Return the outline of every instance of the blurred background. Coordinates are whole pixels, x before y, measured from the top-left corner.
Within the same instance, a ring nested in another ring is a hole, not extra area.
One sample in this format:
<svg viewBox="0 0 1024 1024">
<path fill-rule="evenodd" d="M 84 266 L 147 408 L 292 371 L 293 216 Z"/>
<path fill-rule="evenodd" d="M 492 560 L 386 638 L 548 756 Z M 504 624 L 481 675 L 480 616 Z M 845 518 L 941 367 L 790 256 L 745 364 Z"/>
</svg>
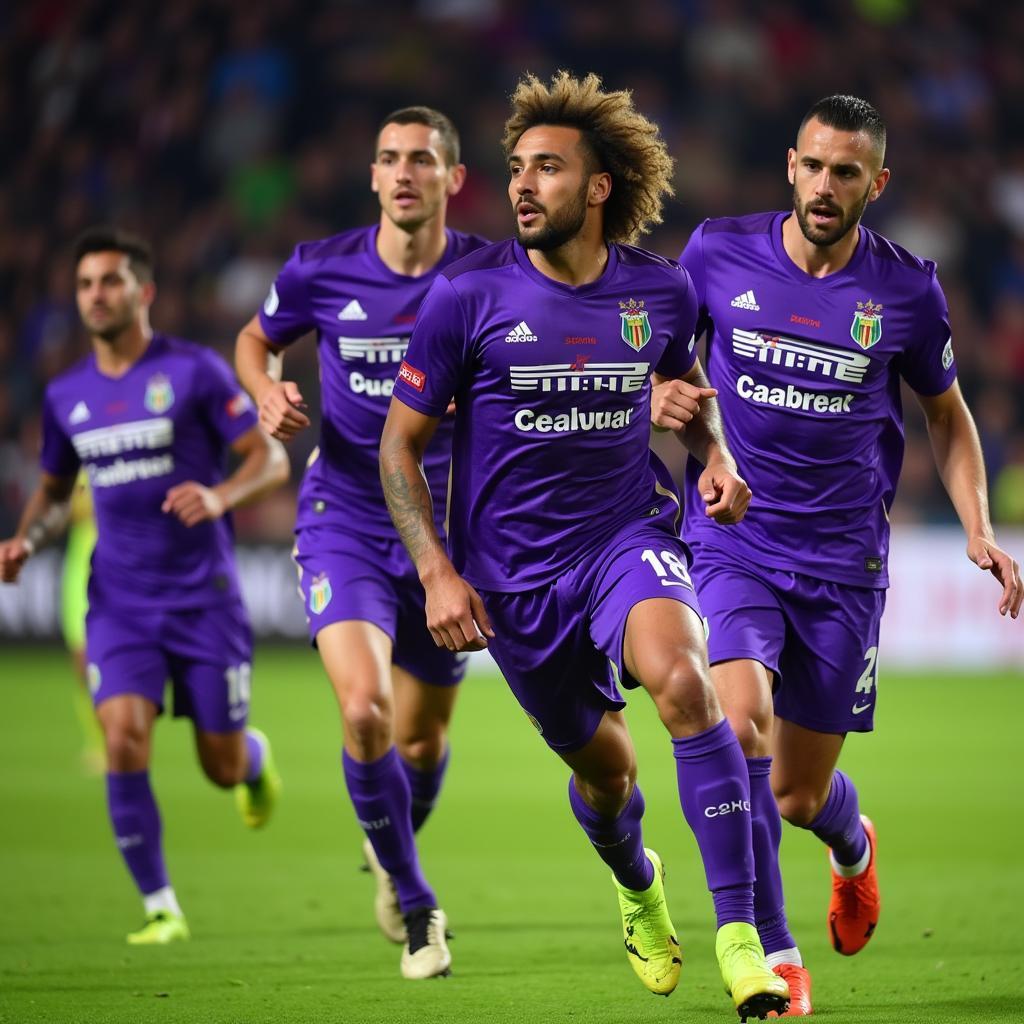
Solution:
<svg viewBox="0 0 1024 1024">
<path fill-rule="evenodd" d="M 156 328 L 207 342 L 229 357 L 237 331 L 258 308 L 275 273 L 296 243 L 378 219 L 378 206 L 367 185 L 377 122 L 392 108 L 422 102 L 450 113 L 460 130 L 470 180 L 451 206 L 451 224 L 499 239 L 511 229 L 499 140 L 510 93 L 522 72 L 597 71 L 610 88 L 632 88 L 638 106 L 659 123 L 677 163 L 675 193 L 662 225 L 643 244 L 676 257 L 702 218 L 790 206 L 784 159 L 804 110 L 821 95 L 849 91 L 873 101 L 888 123 L 891 184 L 864 221 L 918 254 L 936 260 L 950 306 L 961 383 L 977 419 L 988 464 L 994 519 L 1006 525 L 1024 521 L 1024 4 L 973 0 L 782 0 L 767 5 L 739 0 L 633 0 L 627 5 L 581 0 L 381 0 L 371 3 L 336 0 L 186 0 L 118 6 L 91 0 L 39 0 L 0 6 L 0 134 L 4 140 L 0 181 L 0 536 L 9 535 L 36 480 L 40 400 L 45 381 L 87 350 L 74 308 L 69 242 L 86 225 L 110 219 L 151 239 L 157 258 Z M 935 473 L 920 414 L 908 402 L 908 450 L 893 520 L 906 524 L 953 524 L 955 516 Z M 291 532 L 295 480 L 316 435 L 312 431 L 293 448 L 293 488 L 237 516 L 243 541 L 284 542 Z M 286 373 L 316 395 L 316 346 L 306 342 L 290 350 Z"/>
</svg>

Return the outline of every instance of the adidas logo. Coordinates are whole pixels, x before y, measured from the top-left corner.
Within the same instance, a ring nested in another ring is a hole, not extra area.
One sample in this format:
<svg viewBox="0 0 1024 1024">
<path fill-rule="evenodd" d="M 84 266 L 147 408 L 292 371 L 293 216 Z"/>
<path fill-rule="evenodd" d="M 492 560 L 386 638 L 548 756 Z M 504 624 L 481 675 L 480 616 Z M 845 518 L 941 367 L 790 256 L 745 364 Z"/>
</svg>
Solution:
<svg viewBox="0 0 1024 1024">
<path fill-rule="evenodd" d="M 337 315 L 339 320 L 346 321 L 365 321 L 369 317 L 357 299 L 352 299 Z"/>
<path fill-rule="evenodd" d="M 731 306 L 737 308 L 754 311 L 759 311 L 760 307 L 757 303 L 753 290 L 749 290 L 737 296 L 731 301 Z"/>
<path fill-rule="evenodd" d="M 538 338 L 525 321 L 522 321 L 507 334 L 505 338 L 505 343 L 514 343 L 537 342 Z"/>
<path fill-rule="evenodd" d="M 69 423 L 72 425 L 77 425 L 90 419 L 91 414 L 87 406 L 84 401 L 79 401 L 72 410 L 69 416 Z"/>
</svg>

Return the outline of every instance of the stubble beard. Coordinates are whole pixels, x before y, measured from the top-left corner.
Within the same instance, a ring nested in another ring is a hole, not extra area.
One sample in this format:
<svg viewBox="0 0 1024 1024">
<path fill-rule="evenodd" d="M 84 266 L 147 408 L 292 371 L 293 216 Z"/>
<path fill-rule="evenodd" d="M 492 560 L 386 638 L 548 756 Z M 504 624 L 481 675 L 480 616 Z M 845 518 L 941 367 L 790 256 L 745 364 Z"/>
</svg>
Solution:
<svg viewBox="0 0 1024 1024">
<path fill-rule="evenodd" d="M 848 235 L 850 231 L 858 225 L 868 202 L 870 187 L 850 211 L 844 214 L 835 204 L 828 204 L 831 209 L 840 211 L 840 220 L 836 227 L 829 230 L 818 228 L 811 224 L 808 217 L 809 208 L 814 205 L 820 205 L 820 201 L 814 200 L 802 205 L 796 186 L 793 187 L 793 208 L 800 229 L 806 240 L 815 246 L 826 248 L 836 244 Z"/>
</svg>

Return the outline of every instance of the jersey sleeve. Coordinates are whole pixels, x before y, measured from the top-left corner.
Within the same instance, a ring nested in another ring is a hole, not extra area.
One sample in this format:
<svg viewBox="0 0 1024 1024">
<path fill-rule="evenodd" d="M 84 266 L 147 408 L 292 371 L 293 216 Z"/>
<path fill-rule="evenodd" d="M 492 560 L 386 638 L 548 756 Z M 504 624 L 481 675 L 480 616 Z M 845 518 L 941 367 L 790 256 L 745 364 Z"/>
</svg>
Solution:
<svg viewBox="0 0 1024 1024">
<path fill-rule="evenodd" d="M 943 291 L 933 270 L 930 276 L 927 288 L 915 311 L 915 326 L 913 338 L 900 357 L 899 372 L 913 390 L 924 396 L 934 396 L 945 392 L 956 379 L 956 367 L 953 352 L 948 307 Z"/>
<path fill-rule="evenodd" d="M 707 221 L 703 221 L 693 232 L 686 246 L 680 255 L 679 262 L 690 276 L 696 297 L 698 312 L 695 334 L 698 338 L 704 335 L 710 324 L 707 303 L 707 275 L 704 248 L 704 235 Z"/>
<path fill-rule="evenodd" d="M 672 337 L 665 349 L 660 360 L 655 368 L 656 372 L 666 377 L 675 378 L 684 376 L 693 366 L 696 360 L 695 337 L 698 310 L 694 286 L 686 270 L 678 267 L 678 312 Z"/>
<path fill-rule="evenodd" d="M 199 398 L 201 411 L 216 433 L 226 444 L 230 444 L 257 425 L 257 416 L 251 401 L 245 391 L 241 388 L 229 367 L 221 357 L 212 351 L 199 349 L 200 358 L 197 370 L 197 394 Z"/>
<path fill-rule="evenodd" d="M 451 282 L 443 275 L 439 275 L 432 284 L 419 310 L 405 357 L 400 367 L 394 389 L 394 396 L 413 409 L 430 416 L 442 416 L 462 382 L 470 343 L 468 321 L 462 304 Z"/>
<path fill-rule="evenodd" d="M 302 260 L 298 246 L 276 277 L 259 313 L 259 321 L 266 336 L 276 346 L 287 346 L 316 327 L 308 290 L 308 267 Z"/>
<path fill-rule="evenodd" d="M 80 461 L 71 439 L 61 426 L 54 411 L 49 393 L 47 393 L 44 401 L 42 413 L 42 445 L 40 464 L 44 472 L 57 477 L 73 477 L 78 473 Z"/>
</svg>

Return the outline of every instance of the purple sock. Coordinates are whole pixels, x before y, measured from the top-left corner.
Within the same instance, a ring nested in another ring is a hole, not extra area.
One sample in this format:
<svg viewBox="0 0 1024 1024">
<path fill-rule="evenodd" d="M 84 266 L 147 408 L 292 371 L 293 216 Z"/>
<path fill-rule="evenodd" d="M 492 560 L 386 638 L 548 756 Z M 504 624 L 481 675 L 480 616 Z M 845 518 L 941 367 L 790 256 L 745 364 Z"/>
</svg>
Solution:
<svg viewBox="0 0 1024 1024">
<path fill-rule="evenodd" d="M 754 924 L 753 896 L 754 864 L 752 850 L 749 779 L 742 751 L 728 721 L 724 719 L 713 727 L 693 736 L 673 739 L 680 799 L 684 815 L 694 834 L 701 854 L 708 885 L 713 897 L 719 925 L 739 921 Z"/>
<path fill-rule="evenodd" d="M 160 816 L 150 785 L 148 771 L 122 773 L 108 773 L 106 777 L 108 808 L 115 839 L 127 866 L 140 892 L 147 895 L 169 885 L 162 849 Z"/>
<path fill-rule="evenodd" d="M 245 777 L 245 782 L 252 783 L 258 779 L 262 771 L 264 759 L 264 750 L 263 745 L 249 729 L 245 731 L 245 742 L 247 754 L 247 767 Z"/>
<path fill-rule="evenodd" d="M 436 898 L 420 870 L 411 822 L 409 788 L 396 750 L 393 746 L 385 755 L 376 761 L 364 763 L 356 760 L 343 750 L 342 760 L 345 780 L 357 817 L 371 843 L 379 861 L 395 883 L 400 906 L 403 913 L 419 907 L 436 907 Z"/>
<path fill-rule="evenodd" d="M 755 867 L 754 903 L 755 920 L 765 953 L 796 948 L 796 942 L 789 930 L 785 913 L 783 889 L 779 860 L 782 826 L 781 818 L 770 784 L 771 757 L 747 758 L 751 800 L 752 847 Z"/>
<path fill-rule="evenodd" d="M 852 780 L 837 768 L 834 772 L 828 797 L 815 819 L 806 827 L 830 847 L 837 862 L 843 865 L 855 865 L 865 855 L 868 840 L 860 816 L 857 792 Z"/>
<path fill-rule="evenodd" d="M 450 748 L 446 748 L 442 758 L 434 768 L 425 770 L 417 768 L 400 758 L 400 764 L 409 785 L 411 796 L 411 817 L 413 831 L 417 833 L 435 806 L 443 781 L 449 760 Z"/>
<path fill-rule="evenodd" d="M 575 785 L 574 776 L 569 777 L 569 799 L 573 813 L 600 857 L 611 869 L 619 883 L 629 889 L 643 891 L 650 887 L 654 878 L 654 866 L 644 853 L 641 820 L 646 806 L 639 787 L 635 786 L 628 802 L 617 818 L 608 818 L 601 815 L 583 800 Z"/>
</svg>

